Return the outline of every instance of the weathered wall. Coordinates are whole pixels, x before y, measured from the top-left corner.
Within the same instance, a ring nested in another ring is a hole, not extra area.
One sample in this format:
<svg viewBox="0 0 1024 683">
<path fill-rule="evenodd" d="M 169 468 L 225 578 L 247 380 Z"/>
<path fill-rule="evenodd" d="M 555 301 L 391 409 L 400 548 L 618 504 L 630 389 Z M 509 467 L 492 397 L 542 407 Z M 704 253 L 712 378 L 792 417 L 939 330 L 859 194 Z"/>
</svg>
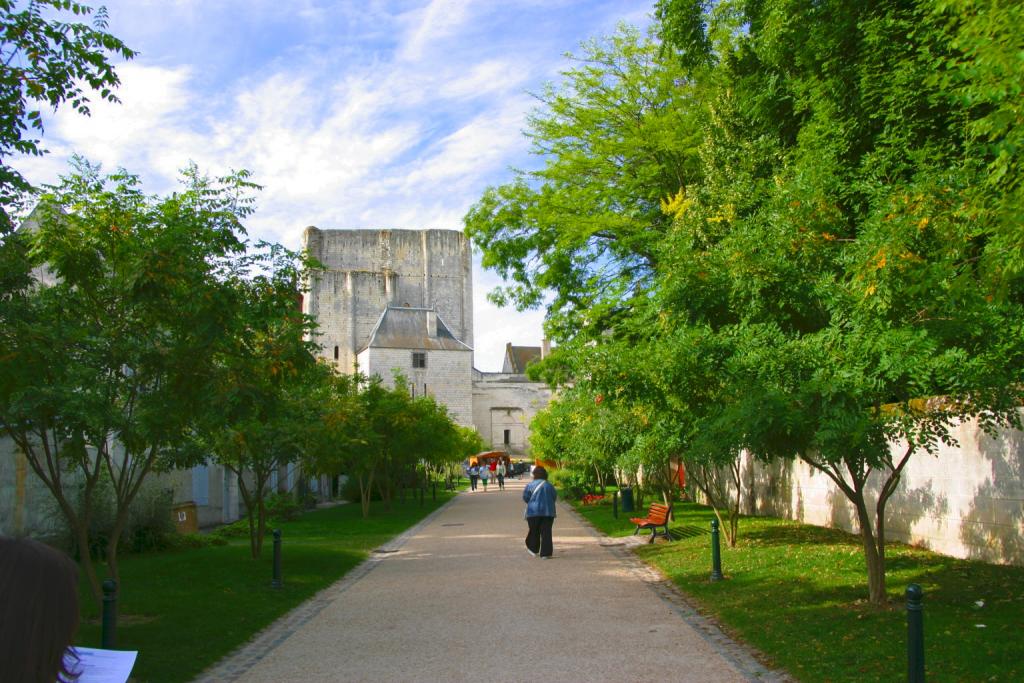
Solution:
<svg viewBox="0 0 1024 683">
<path fill-rule="evenodd" d="M 17 536 L 46 536 L 55 529 L 54 523 L 59 512 L 50 492 L 31 470 L 25 458 L 12 440 L 6 437 L 0 437 L 0 535 Z"/>
<path fill-rule="evenodd" d="M 922 545 L 938 552 L 956 557 L 999 563 L 1024 564 L 1024 434 L 1016 430 L 1004 430 L 994 437 L 987 435 L 971 420 L 952 430 L 959 447 L 942 446 L 935 457 L 924 453 L 915 454 L 908 463 L 898 488 L 887 504 L 887 539 Z M 747 458 L 744 466 L 745 490 L 753 492 L 745 507 L 748 513 L 770 514 L 815 524 L 857 531 L 856 514 L 846 498 L 825 475 L 798 461 L 761 465 Z M 869 510 L 873 509 L 880 483 L 877 477 L 871 480 Z M 894 452 L 900 452 L 901 444 L 894 444 Z"/>
<path fill-rule="evenodd" d="M 425 385 L 427 394 L 448 407 L 449 413 L 458 424 L 473 427 L 473 396 L 470 390 L 470 380 L 472 373 L 472 353 L 467 350 L 426 350 L 426 368 L 412 368 L 412 349 L 368 348 L 359 354 L 359 364 L 362 371 L 369 375 L 379 375 L 387 387 L 394 387 L 394 370 L 399 371 L 411 384 L 416 396 L 422 395 Z"/>
<path fill-rule="evenodd" d="M 47 537 L 63 524 L 60 512 L 50 492 L 29 467 L 24 457 L 9 438 L 3 437 L 0 441 L 0 535 Z M 209 526 L 237 520 L 244 510 L 240 508 L 236 482 L 232 475 L 225 479 L 223 468 L 217 466 L 200 467 L 163 474 L 152 473 L 147 476 L 146 485 L 173 489 L 173 504 L 196 501 L 200 526 Z M 72 472 L 65 476 L 65 490 L 72 490 L 79 478 Z M 198 499 L 206 492 L 206 503 Z"/>
<path fill-rule="evenodd" d="M 511 435 L 510 452 L 519 455 L 529 455 L 529 425 L 536 413 L 546 407 L 551 399 L 551 392 L 547 384 L 528 381 L 523 375 L 474 372 L 473 383 L 473 422 L 486 443 L 499 450 L 504 447 L 503 430 L 510 429 Z"/>
<path fill-rule="evenodd" d="M 365 344 L 382 311 L 390 304 L 397 306 L 434 307 L 456 337 L 472 348 L 473 342 L 471 249 L 463 233 L 451 230 L 321 230 L 310 226 L 304 233 L 304 246 L 308 253 L 323 264 L 326 270 L 316 276 L 304 301 L 304 312 L 317 317 L 320 327 L 318 339 L 323 357 L 333 361 L 335 346 L 338 350 L 337 366 L 344 372 L 351 372 L 356 354 Z"/>
</svg>

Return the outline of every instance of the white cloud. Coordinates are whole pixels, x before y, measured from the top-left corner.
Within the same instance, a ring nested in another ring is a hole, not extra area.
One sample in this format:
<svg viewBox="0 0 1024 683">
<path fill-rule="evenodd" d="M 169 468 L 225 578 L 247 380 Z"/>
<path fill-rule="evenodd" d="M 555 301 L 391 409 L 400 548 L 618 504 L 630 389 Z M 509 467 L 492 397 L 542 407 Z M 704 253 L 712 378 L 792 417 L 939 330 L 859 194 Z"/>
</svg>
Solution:
<svg viewBox="0 0 1024 683">
<path fill-rule="evenodd" d="M 406 13 L 400 17 L 399 23 L 404 24 L 406 32 L 397 56 L 399 62 L 412 62 L 422 59 L 429 49 L 438 47 L 447 38 L 453 37 L 457 31 L 468 19 L 469 0 L 430 0 L 426 6 Z"/>
<path fill-rule="evenodd" d="M 44 144 L 54 152 L 46 158 L 17 160 L 17 165 L 33 182 L 52 182 L 66 167 L 66 157 L 76 151 L 110 169 L 120 165 L 143 176 L 148 192 L 166 192 L 174 187 L 178 170 L 192 159 L 211 175 L 246 167 L 265 188 L 248 226 L 251 236 L 299 247 L 302 229 L 310 224 L 326 228 L 461 228 L 462 217 L 487 185 L 508 181 L 507 167 L 526 165 L 528 144 L 519 133 L 534 102 L 524 91 L 537 89 L 565 66 L 561 55 L 589 36 L 608 32 L 619 19 L 649 11 L 650 0 L 509 0 L 503 3 L 462 0 L 345 1 L 321 0 L 225 2 L 110 0 L 111 30 L 141 53 L 135 61 L 119 66 L 122 105 L 95 104 L 91 119 L 61 111 L 48 124 Z M 477 367 L 499 370 L 505 342 L 532 346 L 540 343 L 542 311 L 519 314 L 490 304 L 485 294 L 499 282 L 493 273 L 483 273 L 476 258 L 474 288 Z"/>
</svg>

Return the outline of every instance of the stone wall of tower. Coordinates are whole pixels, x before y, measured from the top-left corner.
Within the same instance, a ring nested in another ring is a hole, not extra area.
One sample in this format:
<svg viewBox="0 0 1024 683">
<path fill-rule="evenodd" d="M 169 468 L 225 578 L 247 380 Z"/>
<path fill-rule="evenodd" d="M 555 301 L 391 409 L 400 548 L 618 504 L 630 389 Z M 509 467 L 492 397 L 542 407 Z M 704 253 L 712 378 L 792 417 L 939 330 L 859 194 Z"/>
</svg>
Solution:
<svg viewBox="0 0 1024 683">
<path fill-rule="evenodd" d="M 310 283 L 310 291 L 304 296 L 303 311 L 316 317 L 320 325 L 317 339 L 324 359 L 335 360 L 341 371 L 352 372 L 356 358 L 354 354 L 364 346 L 386 305 L 424 307 L 433 306 L 455 336 L 469 346 L 473 346 L 471 247 L 462 232 L 450 230 L 321 230 L 311 226 L 304 232 L 304 249 L 325 267 Z"/>
<path fill-rule="evenodd" d="M 413 396 L 429 395 L 448 408 L 449 414 L 456 423 L 469 427 L 474 427 L 471 354 L 469 350 L 425 350 L 426 368 L 412 368 L 412 351 L 406 349 L 376 348 L 371 347 L 362 351 L 359 355 L 360 370 L 369 375 L 375 374 L 381 378 L 384 385 L 390 388 L 395 387 L 394 372 L 398 371 L 405 377 Z"/>
</svg>

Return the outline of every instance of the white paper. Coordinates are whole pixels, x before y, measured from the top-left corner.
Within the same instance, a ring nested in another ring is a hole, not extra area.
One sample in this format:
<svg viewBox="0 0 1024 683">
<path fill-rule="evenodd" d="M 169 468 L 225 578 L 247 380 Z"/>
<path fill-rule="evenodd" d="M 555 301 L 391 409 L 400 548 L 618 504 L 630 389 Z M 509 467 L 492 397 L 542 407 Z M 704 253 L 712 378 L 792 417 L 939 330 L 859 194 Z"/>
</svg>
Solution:
<svg viewBox="0 0 1024 683">
<path fill-rule="evenodd" d="M 138 652 L 131 651 L 108 650 L 75 646 L 74 651 L 78 657 L 78 663 L 66 656 L 66 662 L 70 659 L 69 667 L 79 674 L 78 683 L 126 683 L 134 665 Z"/>
</svg>

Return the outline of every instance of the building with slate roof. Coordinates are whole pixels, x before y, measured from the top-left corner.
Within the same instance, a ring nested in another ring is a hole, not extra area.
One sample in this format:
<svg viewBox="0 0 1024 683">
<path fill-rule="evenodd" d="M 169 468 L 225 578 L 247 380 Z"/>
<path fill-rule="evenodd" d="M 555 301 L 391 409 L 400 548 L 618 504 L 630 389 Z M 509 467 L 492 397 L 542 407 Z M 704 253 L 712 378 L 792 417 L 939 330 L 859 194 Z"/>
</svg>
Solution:
<svg viewBox="0 0 1024 683">
<path fill-rule="evenodd" d="M 526 366 L 544 356 L 545 348 L 507 345 L 503 370 L 499 373 L 479 372 L 473 365 L 471 246 L 462 232 L 449 230 L 321 230 L 310 226 L 304 233 L 305 251 L 325 267 L 314 278 L 303 301 L 303 311 L 317 319 L 321 356 L 343 372 L 359 372 L 380 377 L 385 384 L 393 385 L 396 372 L 406 378 L 411 394 L 433 396 L 446 406 L 457 423 L 475 427 L 491 447 L 518 456 L 528 456 L 529 422 L 551 400 L 547 385 L 529 381 L 524 374 Z"/>
</svg>

